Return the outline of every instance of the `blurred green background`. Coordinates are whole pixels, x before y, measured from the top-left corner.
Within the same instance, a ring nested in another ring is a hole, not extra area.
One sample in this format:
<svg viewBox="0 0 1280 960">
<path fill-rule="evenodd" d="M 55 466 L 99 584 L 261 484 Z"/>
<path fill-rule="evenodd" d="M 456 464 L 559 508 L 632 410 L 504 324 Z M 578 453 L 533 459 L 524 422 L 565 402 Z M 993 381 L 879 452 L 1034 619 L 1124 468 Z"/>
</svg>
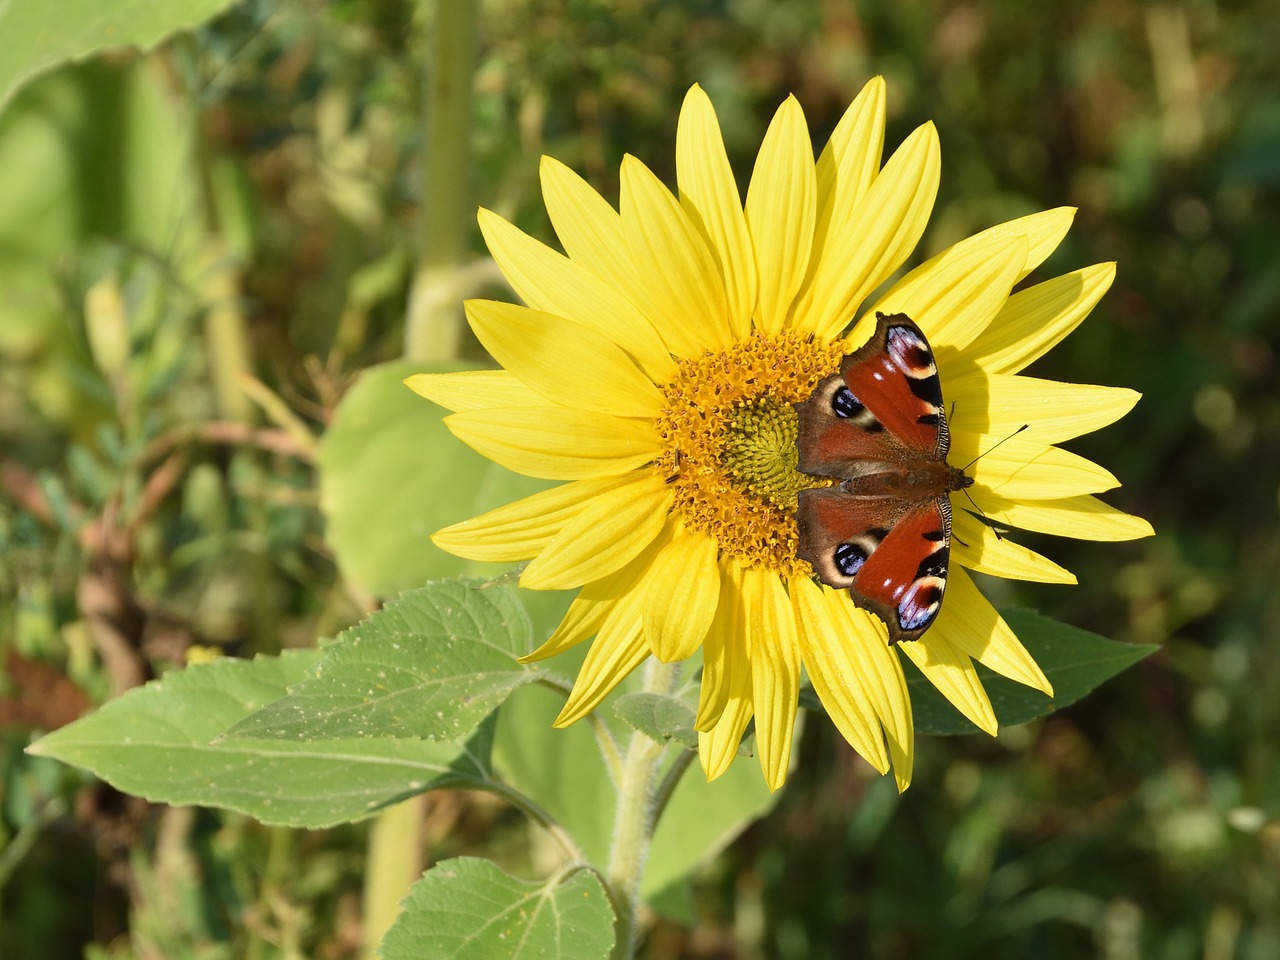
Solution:
<svg viewBox="0 0 1280 960">
<path fill-rule="evenodd" d="M 944 173 L 934 217 L 916 260 L 994 222 L 1062 203 L 1080 208 L 1073 231 L 1040 276 L 1116 259 L 1116 285 L 1077 333 L 1030 372 L 1038 376 L 1138 388 L 1145 399 L 1123 422 L 1071 445 L 1123 479 L 1110 502 L 1153 521 L 1157 538 L 1122 545 L 1018 536 L 1079 575 L 1078 588 L 985 582 L 991 596 L 1121 640 L 1162 643 L 1163 651 L 1061 715 L 987 738 L 923 739 L 913 787 L 900 799 L 818 717 L 807 724 L 800 765 L 775 808 L 697 877 L 695 898 L 658 920 L 645 955 L 656 958 L 1272 958 L 1280 956 L 1280 600 L 1280 390 L 1280 20 L 1271 3 L 837 2 L 833 0 L 485 0 L 480 4 L 467 182 L 444 200 L 489 207 L 550 240 L 537 186 L 538 155 L 556 155 L 614 198 L 622 153 L 639 155 L 671 185 L 676 114 L 691 82 L 710 92 L 743 185 L 770 114 L 789 91 L 800 99 L 819 145 L 869 75 L 889 81 L 888 149 L 928 118 L 940 129 Z M 243 656 L 311 643 L 355 621 L 376 596 L 452 569 L 423 534 L 468 512 L 451 502 L 419 514 L 400 547 L 425 559 L 379 566 L 322 519 L 352 486 L 384 491 L 407 457 L 485 488 L 476 499 L 502 503 L 512 492 L 435 449 L 439 428 L 402 432 L 391 455 L 360 443 L 400 394 L 366 403 L 367 419 L 316 445 L 359 372 L 403 357 L 410 281 L 442 212 L 420 204 L 427 158 L 460 154 L 423 125 L 433 8 L 395 0 L 247 3 L 145 55 L 116 51 L 40 76 L 0 112 L 0 724 L 0 957 L 13 958 L 357 957 L 365 828 L 292 832 L 212 811 L 156 808 L 20 752 L 31 737 L 162 671 L 218 651 Z M 520 818 L 481 796 L 432 795 L 426 833 L 428 859 L 526 844 Z M 461 295 L 502 294 L 467 212 Z"/>
</svg>

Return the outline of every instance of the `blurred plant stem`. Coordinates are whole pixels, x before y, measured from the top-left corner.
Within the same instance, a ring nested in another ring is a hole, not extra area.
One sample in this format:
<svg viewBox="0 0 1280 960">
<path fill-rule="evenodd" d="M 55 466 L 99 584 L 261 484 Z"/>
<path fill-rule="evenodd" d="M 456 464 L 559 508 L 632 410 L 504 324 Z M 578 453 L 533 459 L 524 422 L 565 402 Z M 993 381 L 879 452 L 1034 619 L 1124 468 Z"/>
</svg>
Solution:
<svg viewBox="0 0 1280 960">
<path fill-rule="evenodd" d="M 637 944 L 637 913 L 640 903 L 641 885 L 652 842 L 655 823 L 655 800 L 659 791 L 664 745 L 638 731 L 632 733 L 622 761 L 618 780 L 614 824 L 605 879 L 608 885 L 616 915 L 616 935 L 613 960 L 632 960 Z M 648 693 L 671 694 L 678 676 L 678 664 L 664 664 L 651 657 L 646 666 L 644 691 Z"/>
<path fill-rule="evenodd" d="M 364 887 L 362 960 L 377 960 L 379 946 L 398 914 L 400 902 L 423 871 L 422 829 L 426 805 L 426 794 L 420 794 L 386 810 L 377 817 L 370 831 Z"/>
<path fill-rule="evenodd" d="M 200 294 L 205 307 L 205 336 L 209 367 L 218 411 L 223 419 L 247 423 L 254 420 L 254 406 L 242 387 L 242 379 L 251 375 L 250 347 L 245 318 L 240 302 L 240 271 L 221 236 L 212 231 L 207 240 L 207 257 Z"/>
<path fill-rule="evenodd" d="M 475 0 L 437 0 L 431 25 L 425 97 L 425 124 L 418 243 L 418 256 L 406 317 L 404 356 L 416 360 L 446 360 L 457 356 L 463 315 L 459 303 L 458 269 L 470 216 L 469 191 L 472 87 L 475 55 L 477 10 Z"/>
</svg>

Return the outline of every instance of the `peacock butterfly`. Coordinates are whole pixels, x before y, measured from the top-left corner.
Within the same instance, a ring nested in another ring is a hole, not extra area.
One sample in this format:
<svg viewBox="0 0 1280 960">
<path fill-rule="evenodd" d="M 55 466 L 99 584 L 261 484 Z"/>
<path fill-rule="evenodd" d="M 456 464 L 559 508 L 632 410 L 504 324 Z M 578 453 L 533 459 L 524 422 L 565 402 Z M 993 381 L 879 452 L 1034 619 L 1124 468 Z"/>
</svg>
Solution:
<svg viewBox="0 0 1280 960">
<path fill-rule="evenodd" d="M 843 358 L 839 372 L 821 380 L 808 400 L 798 404 L 798 471 L 841 480 L 838 485 L 801 490 L 796 513 L 799 535 L 798 557 L 810 562 L 819 578 L 830 587 L 848 589 L 855 603 L 885 621 L 891 643 L 918 639 L 938 617 L 947 579 L 952 520 L 949 494 L 972 485 L 972 478 L 946 462 L 950 441 L 938 375 L 931 348 L 918 326 L 906 314 L 877 314 L 877 328 L 867 344 Z"/>
</svg>

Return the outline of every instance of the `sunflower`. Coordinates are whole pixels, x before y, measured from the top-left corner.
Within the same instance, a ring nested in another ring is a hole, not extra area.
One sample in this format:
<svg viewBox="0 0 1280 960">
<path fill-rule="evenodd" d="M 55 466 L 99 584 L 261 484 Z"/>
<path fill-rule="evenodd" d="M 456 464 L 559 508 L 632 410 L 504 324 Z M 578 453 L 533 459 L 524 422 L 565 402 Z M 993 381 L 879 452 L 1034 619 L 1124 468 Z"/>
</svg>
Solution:
<svg viewBox="0 0 1280 960">
<path fill-rule="evenodd" d="M 677 132 L 677 197 L 635 156 L 622 160 L 618 210 L 554 158 L 541 160 L 542 194 L 563 255 L 483 208 L 478 217 L 489 250 L 525 306 L 474 299 L 465 305 L 471 329 L 503 370 L 411 376 L 411 388 L 454 412 L 444 421 L 460 440 L 513 472 L 564 483 L 434 534 L 435 544 L 461 557 L 500 562 L 529 561 L 519 580 L 527 589 L 581 589 L 555 633 L 527 659 L 545 659 L 595 637 L 556 725 L 581 719 L 644 660 L 683 661 L 701 650 L 703 669 L 696 720 L 701 761 L 708 779 L 726 771 L 753 717 L 759 758 L 770 789 L 782 785 L 788 770 L 802 673 L 847 741 L 882 774 L 892 767 L 900 790 L 910 782 L 914 737 L 903 655 L 979 729 L 995 734 L 997 722 L 974 663 L 1052 695 L 1044 673 L 962 568 L 1002 577 L 1072 584 L 1070 572 L 995 532 L 994 525 L 1097 540 L 1121 540 L 1151 534 L 1149 525 L 1092 497 L 1118 483 L 1107 471 L 1054 445 L 1118 420 L 1139 398 L 1131 390 L 1051 382 L 1016 375 L 1074 329 L 1109 286 L 1115 265 L 1100 264 L 1011 292 L 1056 248 L 1075 212 L 1061 207 L 998 225 L 948 248 L 867 302 L 905 262 L 925 230 L 939 180 L 939 143 L 932 123 L 917 128 L 882 166 L 886 86 L 876 77 L 851 104 L 816 163 L 803 112 L 793 96 L 780 105 L 766 133 L 742 203 L 709 98 L 695 85 L 684 99 Z M 965 464 L 1001 440 L 1007 441 L 972 465 L 968 495 L 990 522 L 957 508 L 946 603 L 920 640 L 890 646 L 883 622 L 817 579 L 808 562 L 797 557 L 796 496 L 816 479 L 797 472 L 796 405 L 872 334 L 877 313 L 909 315 L 931 343 L 949 411 L 952 463 Z"/>
</svg>

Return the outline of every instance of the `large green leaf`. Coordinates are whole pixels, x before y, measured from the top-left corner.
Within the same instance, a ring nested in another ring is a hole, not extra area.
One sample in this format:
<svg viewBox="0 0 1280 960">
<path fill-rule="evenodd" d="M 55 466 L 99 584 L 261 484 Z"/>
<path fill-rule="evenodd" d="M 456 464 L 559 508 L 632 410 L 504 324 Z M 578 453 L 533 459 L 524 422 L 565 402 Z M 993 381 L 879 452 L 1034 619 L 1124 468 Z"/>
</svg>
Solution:
<svg viewBox="0 0 1280 960">
<path fill-rule="evenodd" d="M 1053 685 L 1053 699 L 978 665 L 977 669 L 1001 726 L 1013 726 L 1053 713 L 1079 700 L 1104 682 L 1158 650 L 1158 645 L 1125 644 L 1064 624 L 1028 610 L 1014 609 L 1000 611 Z M 922 675 L 913 671 L 907 675 L 917 733 L 947 735 L 979 732 Z"/>
<path fill-rule="evenodd" d="M 0 59 L 0 110 L 19 87 L 33 76 L 63 62 L 82 59 L 104 49 L 126 46 L 150 48 L 171 34 L 196 28 L 233 4 L 231 0 L 167 0 L 163 4 L 141 0 L 13 0 L 0 4 L 0 35 L 3 39 L 4 54 Z"/>
<path fill-rule="evenodd" d="M 434 787 L 475 785 L 486 780 L 492 725 L 487 724 L 466 744 L 417 740 L 334 740 L 317 744 L 243 740 L 215 744 L 210 742 L 242 717 L 284 694 L 316 661 L 321 651 L 304 651 L 250 661 L 225 659 L 175 672 L 112 701 L 95 712 L 38 740 L 28 751 L 86 768 L 121 790 L 158 802 L 215 806 L 243 812 L 267 823 L 318 828 L 363 818 L 396 801 Z"/>
<path fill-rule="evenodd" d="M 543 882 L 524 881 L 509 875 L 490 862 L 476 858 L 456 858 L 436 865 L 412 888 L 401 913 L 379 949 L 384 960 L 605 960 L 614 945 L 614 915 L 605 890 L 595 873 L 580 870 L 563 879 L 555 877 Z"/>
<path fill-rule="evenodd" d="M 338 637 L 304 679 L 285 696 L 238 722 L 225 737 L 314 741 L 349 738 L 418 737 L 435 740 L 456 740 L 467 735 L 517 687 L 535 679 L 538 673 L 515 660 L 533 646 L 531 622 L 510 586 L 472 584 L 458 580 L 438 581 L 404 595 Z"/>
<path fill-rule="evenodd" d="M 339 405 L 318 449 L 321 506 L 328 523 L 327 537 L 346 578 L 368 592 L 384 596 L 421 585 L 426 580 L 473 572 L 493 575 L 503 568 L 464 561 L 444 553 L 429 541 L 431 532 L 548 486 L 545 482 L 517 476 L 475 453 L 451 435 L 442 422 L 443 410 L 410 391 L 402 382 L 407 375 L 425 371 L 421 362 L 398 361 L 367 369 Z"/>
</svg>

